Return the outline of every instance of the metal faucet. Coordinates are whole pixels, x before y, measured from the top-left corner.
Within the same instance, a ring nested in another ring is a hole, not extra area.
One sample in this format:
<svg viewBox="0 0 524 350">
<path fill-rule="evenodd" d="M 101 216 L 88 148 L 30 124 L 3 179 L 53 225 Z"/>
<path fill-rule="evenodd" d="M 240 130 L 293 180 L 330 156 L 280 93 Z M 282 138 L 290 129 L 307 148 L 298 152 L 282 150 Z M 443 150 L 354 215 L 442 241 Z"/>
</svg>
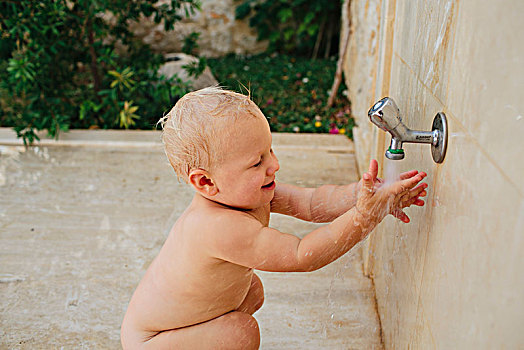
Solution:
<svg viewBox="0 0 524 350">
<path fill-rule="evenodd" d="M 395 160 L 400 160 L 404 158 L 405 153 L 402 147 L 403 143 L 422 143 L 431 144 L 432 156 L 434 161 L 437 163 L 443 162 L 446 153 L 447 145 L 447 120 L 445 114 L 441 112 L 437 113 L 433 121 L 432 131 L 425 131 L 411 130 L 403 124 L 399 109 L 394 101 L 388 97 L 384 97 L 373 105 L 368 112 L 369 117 L 371 122 L 383 130 L 390 133 L 392 137 L 390 146 L 385 154 L 388 159 Z"/>
</svg>

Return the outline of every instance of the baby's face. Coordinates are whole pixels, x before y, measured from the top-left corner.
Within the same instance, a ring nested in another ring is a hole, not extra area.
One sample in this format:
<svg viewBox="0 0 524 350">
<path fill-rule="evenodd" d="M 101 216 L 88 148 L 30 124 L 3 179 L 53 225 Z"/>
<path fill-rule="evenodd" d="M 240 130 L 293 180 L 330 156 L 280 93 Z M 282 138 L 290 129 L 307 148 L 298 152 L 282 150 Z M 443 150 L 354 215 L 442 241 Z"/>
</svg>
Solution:
<svg viewBox="0 0 524 350">
<path fill-rule="evenodd" d="M 245 209 L 255 209 L 270 203 L 274 196 L 275 182 L 275 174 L 279 168 L 279 163 L 271 148 L 272 137 L 269 126 L 262 114 L 256 117 L 250 116 L 236 120 L 228 131 L 222 134 L 228 138 L 225 142 L 220 164 L 216 166 L 211 175 L 219 191 L 214 200 L 233 207 Z"/>
</svg>

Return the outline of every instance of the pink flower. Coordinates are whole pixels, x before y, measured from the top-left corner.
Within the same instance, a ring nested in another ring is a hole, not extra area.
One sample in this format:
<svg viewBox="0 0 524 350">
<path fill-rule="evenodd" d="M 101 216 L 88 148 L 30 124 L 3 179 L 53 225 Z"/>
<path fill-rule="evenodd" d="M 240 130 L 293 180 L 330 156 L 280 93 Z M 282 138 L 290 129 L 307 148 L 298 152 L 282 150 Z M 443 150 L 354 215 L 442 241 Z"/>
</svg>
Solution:
<svg viewBox="0 0 524 350">
<path fill-rule="evenodd" d="M 270 105 L 273 104 L 274 100 L 271 98 L 269 98 L 266 103 L 266 105 Z"/>
<path fill-rule="evenodd" d="M 339 133 L 339 129 L 335 126 L 333 126 L 329 131 L 330 134 L 337 134 Z"/>
</svg>

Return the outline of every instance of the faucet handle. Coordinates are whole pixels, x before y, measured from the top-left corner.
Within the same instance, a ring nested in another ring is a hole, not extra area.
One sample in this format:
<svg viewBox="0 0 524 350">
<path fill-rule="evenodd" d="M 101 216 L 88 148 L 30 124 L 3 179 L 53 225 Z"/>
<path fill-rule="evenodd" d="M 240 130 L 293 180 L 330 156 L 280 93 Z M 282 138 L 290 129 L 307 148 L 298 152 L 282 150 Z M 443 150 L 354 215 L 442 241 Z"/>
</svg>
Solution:
<svg viewBox="0 0 524 350">
<path fill-rule="evenodd" d="M 393 99 L 388 97 L 384 97 L 373 105 L 368 112 L 368 116 L 370 119 L 370 121 L 384 131 L 389 132 L 397 127 L 402 121 L 399 109 Z"/>
</svg>

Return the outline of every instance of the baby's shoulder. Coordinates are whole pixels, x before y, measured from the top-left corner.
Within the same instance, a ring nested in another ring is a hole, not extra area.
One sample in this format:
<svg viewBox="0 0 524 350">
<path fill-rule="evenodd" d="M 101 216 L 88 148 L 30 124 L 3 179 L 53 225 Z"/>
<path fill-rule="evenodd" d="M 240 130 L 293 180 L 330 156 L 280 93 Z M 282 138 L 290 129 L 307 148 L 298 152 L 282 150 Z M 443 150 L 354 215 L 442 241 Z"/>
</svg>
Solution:
<svg viewBox="0 0 524 350">
<path fill-rule="evenodd" d="M 224 256 L 228 256 L 229 252 L 240 249 L 245 245 L 247 245 L 256 240 L 263 226 L 259 221 L 247 212 L 227 208 L 220 210 L 216 210 L 209 212 L 198 221 L 199 230 L 193 231 L 195 242 L 199 242 L 199 248 L 210 256 L 224 260 Z"/>
<path fill-rule="evenodd" d="M 232 208 L 221 207 L 217 208 L 200 208 L 191 212 L 186 219 L 186 227 L 191 229 L 191 231 L 198 231 L 205 234 L 209 239 L 209 235 L 215 235 L 222 236 L 227 233 L 233 233 L 239 230 L 244 232 L 258 229 L 261 225 L 258 220 L 247 212 Z"/>
</svg>

